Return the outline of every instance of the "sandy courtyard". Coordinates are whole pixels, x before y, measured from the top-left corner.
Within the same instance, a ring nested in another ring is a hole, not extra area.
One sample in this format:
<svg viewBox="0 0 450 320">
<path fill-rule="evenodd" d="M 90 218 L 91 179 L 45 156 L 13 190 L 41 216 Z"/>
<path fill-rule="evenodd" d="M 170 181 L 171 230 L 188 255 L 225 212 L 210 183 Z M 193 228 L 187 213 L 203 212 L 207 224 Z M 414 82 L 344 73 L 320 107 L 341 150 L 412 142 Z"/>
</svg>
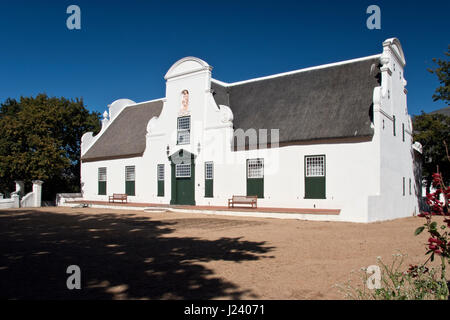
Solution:
<svg viewBox="0 0 450 320">
<path fill-rule="evenodd" d="M 0 297 L 10 299 L 186 299 L 339 299 L 343 296 L 333 285 L 348 281 L 351 271 L 375 264 L 377 255 L 388 261 L 399 251 L 408 254 L 408 262 L 419 263 L 424 261 L 426 234 L 415 237 L 412 232 L 422 223 L 422 218 L 415 217 L 380 223 L 364 224 L 306 221 L 173 213 L 150 213 L 101 209 L 56 208 L 0 210 Z M 66 268 L 70 265 L 78 265 L 81 269 L 82 290 L 68 290 Z"/>
</svg>

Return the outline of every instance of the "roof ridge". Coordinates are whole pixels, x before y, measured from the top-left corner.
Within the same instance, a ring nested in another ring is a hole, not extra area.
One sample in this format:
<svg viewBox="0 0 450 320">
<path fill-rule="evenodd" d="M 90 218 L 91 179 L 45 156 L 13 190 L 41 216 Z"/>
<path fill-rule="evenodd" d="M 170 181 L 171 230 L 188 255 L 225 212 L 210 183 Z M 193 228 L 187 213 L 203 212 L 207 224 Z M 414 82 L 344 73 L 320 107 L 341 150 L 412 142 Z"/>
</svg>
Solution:
<svg viewBox="0 0 450 320">
<path fill-rule="evenodd" d="M 316 66 L 304 68 L 286 72 L 276 74 L 272 75 L 254 78 L 246 80 L 229 83 L 224 82 L 213 78 L 210 80 L 222 86 L 228 87 L 240 85 L 248 83 L 276 78 L 290 75 L 310 71 L 324 69 L 356 62 L 368 60 L 380 57 L 382 54 L 378 54 L 359 58 L 347 60 Z"/>
<path fill-rule="evenodd" d="M 134 104 L 127 105 L 126 107 L 129 107 L 136 106 L 144 104 L 149 103 L 160 101 L 166 99 L 164 98 L 157 98 L 159 99 L 154 99 L 146 101 L 140 102 L 138 102 Z"/>
</svg>

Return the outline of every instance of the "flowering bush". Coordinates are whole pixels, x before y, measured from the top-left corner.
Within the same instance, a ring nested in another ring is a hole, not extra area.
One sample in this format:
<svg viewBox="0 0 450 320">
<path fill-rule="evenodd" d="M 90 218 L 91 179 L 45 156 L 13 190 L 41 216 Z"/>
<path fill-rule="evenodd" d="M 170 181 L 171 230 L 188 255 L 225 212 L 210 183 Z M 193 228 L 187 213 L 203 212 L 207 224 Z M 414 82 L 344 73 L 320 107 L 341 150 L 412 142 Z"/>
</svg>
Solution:
<svg viewBox="0 0 450 320">
<path fill-rule="evenodd" d="M 424 225 L 416 229 L 415 234 L 417 235 L 421 233 L 425 230 L 430 234 L 427 245 L 427 250 L 426 255 L 431 255 L 423 265 L 424 266 L 429 260 L 433 261 L 436 255 L 441 258 L 441 282 L 445 285 L 447 298 L 449 294 L 446 276 L 446 264 L 450 263 L 450 235 L 449 231 L 450 225 L 449 207 L 450 187 L 446 187 L 441 174 L 436 172 L 433 176 L 433 180 L 432 184 L 436 191 L 432 193 L 427 194 L 427 199 L 426 201 L 429 207 L 429 212 L 423 212 L 419 214 L 420 217 L 424 217 L 426 221 Z M 437 222 L 433 220 L 433 216 L 444 216 L 442 225 L 438 226 Z M 443 195 L 443 201 L 441 201 L 441 195 Z"/>
<path fill-rule="evenodd" d="M 446 285 L 442 283 L 439 278 L 438 271 L 433 268 L 428 268 L 424 266 L 410 266 L 405 272 L 404 261 L 407 255 L 400 254 L 393 254 L 393 260 L 391 264 L 385 264 L 379 256 L 377 259 L 377 264 L 380 268 L 381 272 L 380 277 L 380 288 L 369 289 L 367 284 L 371 277 L 365 268 L 361 268 L 360 280 L 363 282 L 353 286 L 352 280 L 343 285 L 339 284 L 335 285 L 345 298 L 353 300 L 439 300 L 446 299 L 448 292 Z"/>
<path fill-rule="evenodd" d="M 437 190 L 433 193 L 427 194 L 427 203 L 429 207 L 429 212 L 423 212 L 418 215 L 426 220 L 423 225 L 416 229 L 415 234 L 418 235 L 426 230 L 430 236 L 426 245 L 426 254 L 430 257 L 420 266 L 414 265 L 410 265 L 406 272 L 403 266 L 404 259 L 404 255 L 400 254 L 395 254 L 392 264 L 386 265 L 378 257 L 378 263 L 381 271 L 379 288 L 369 289 L 367 284 L 370 279 L 366 269 L 362 269 L 363 273 L 361 278 L 363 283 L 356 287 L 352 285 L 350 281 L 345 285 L 337 285 L 338 289 L 345 294 L 345 297 L 350 299 L 379 300 L 396 300 L 423 299 L 444 300 L 449 299 L 449 290 L 446 275 L 446 264 L 450 263 L 450 222 L 449 207 L 450 187 L 446 187 L 440 173 L 433 174 L 433 186 Z M 425 267 L 429 260 L 434 261 L 435 257 L 439 257 L 441 260 L 440 268 Z M 438 222 L 432 220 L 434 216 L 444 216 L 442 224 L 438 227 Z M 443 198 L 441 202 L 441 194 Z"/>
</svg>

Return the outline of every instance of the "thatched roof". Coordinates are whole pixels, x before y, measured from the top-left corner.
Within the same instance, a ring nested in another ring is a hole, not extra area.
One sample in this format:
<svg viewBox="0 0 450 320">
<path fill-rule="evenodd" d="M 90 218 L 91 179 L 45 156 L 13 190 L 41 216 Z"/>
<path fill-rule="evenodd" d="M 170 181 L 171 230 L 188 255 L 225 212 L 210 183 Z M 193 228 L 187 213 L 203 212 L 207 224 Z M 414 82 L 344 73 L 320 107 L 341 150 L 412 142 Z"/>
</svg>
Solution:
<svg viewBox="0 0 450 320">
<path fill-rule="evenodd" d="M 446 107 L 430 112 L 430 114 L 441 114 L 446 116 L 450 116 L 450 106 Z"/>
<path fill-rule="evenodd" d="M 234 114 L 234 129 L 267 129 L 270 135 L 270 129 L 279 129 L 280 143 L 332 139 L 372 137 L 374 132 L 371 126 L 373 108 L 372 104 L 374 88 L 380 85 L 379 58 L 375 56 L 344 63 L 301 71 L 234 84 L 225 84 L 215 81 L 211 82 L 216 103 L 229 106 Z"/>
<path fill-rule="evenodd" d="M 142 156 L 146 147 L 146 131 L 149 120 L 154 116 L 159 116 L 162 109 L 163 101 L 159 100 L 132 106 L 128 106 L 116 117 L 90 149 L 81 157 L 82 161 L 93 161 L 107 159 L 121 158 Z"/>
<path fill-rule="evenodd" d="M 366 58 L 284 74 L 232 84 L 226 84 L 213 80 L 211 85 L 216 103 L 229 106 L 234 114 L 234 129 L 268 129 L 268 142 L 270 142 L 270 129 L 279 129 L 280 143 L 285 144 L 309 141 L 316 144 L 321 141 L 358 138 L 371 139 L 374 133 L 371 125 L 373 114 L 372 98 L 374 88 L 380 85 L 379 56 Z M 163 105 L 162 99 L 126 107 L 113 121 L 102 135 L 82 157 L 82 161 L 89 161 L 140 156 L 144 153 L 146 145 L 146 129 L 148 121 L 154 116 L 159 116 Z"/>
</svg>

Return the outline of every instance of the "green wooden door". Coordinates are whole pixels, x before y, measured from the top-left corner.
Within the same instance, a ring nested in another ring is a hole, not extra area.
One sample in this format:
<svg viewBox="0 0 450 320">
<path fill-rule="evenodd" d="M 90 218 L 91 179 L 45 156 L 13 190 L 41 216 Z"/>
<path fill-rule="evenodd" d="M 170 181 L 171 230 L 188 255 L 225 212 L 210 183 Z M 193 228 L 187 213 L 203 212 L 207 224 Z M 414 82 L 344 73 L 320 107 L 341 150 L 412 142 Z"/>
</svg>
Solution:
<svg viewBox="0 0 450 320">
<path fill-rule="evenodd" d="M 264 163 L 263 159 L 247 159 L 247 196 L 256 196 L 259 198 L 264 198 Z"/>
<path fill-rule="evenodd" d="M 170 158 L 172 162 L 171 165 L 171 183 L 172 185 L 171 204 L 182 205 L 195 205 L 195 164 L 193 155 L 192 155 L 186 151 L 180 150 L 180 153 L 178 153 L 178 157 L 171 156 Z"/>
<path fill-rule="evenodd" d="M 195 191 L 194 178 L 192 177 L 188 178 L 176 178 L 176 203 L 174 204 L 185 205 L 195 205 L 195 194 L 194 189 Z"/>
<path fill-rule="evenodd" d="M 305 199 L 326 199 L 326 188 L 325 155 L 319 155 L 317 156 L 305 156 Z"/>
</svg>

